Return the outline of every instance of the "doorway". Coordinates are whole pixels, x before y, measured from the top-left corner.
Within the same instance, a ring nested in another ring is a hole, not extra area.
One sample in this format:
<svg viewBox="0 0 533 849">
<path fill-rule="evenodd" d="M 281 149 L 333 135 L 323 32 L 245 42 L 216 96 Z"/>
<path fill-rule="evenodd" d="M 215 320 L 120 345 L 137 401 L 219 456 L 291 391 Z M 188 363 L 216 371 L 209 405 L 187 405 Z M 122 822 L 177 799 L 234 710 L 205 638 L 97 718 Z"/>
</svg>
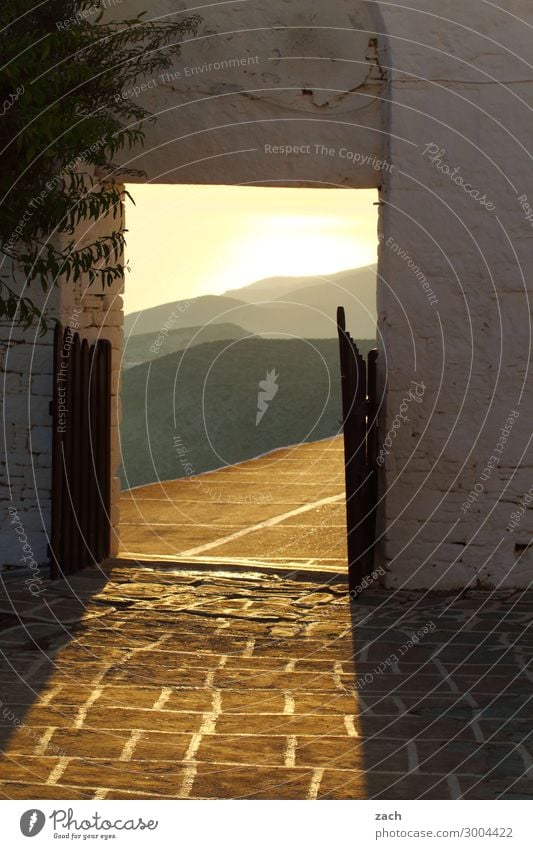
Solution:
<svg viewBox="0 0 533 849">
<path fill-rule="evenodd" d="M 345 574 L 347 566 L 342 404 L 336 310 L 343 303 L 352 333 L 364 357 L 375 346 L 376 308 L 377 194 L 374 190 L 145 185 L 130 187 L 136 203 L 125 210 L 130 266 L 125 295 L 125 334 L 121 389 L 121 556 L 141 561 L 197 564 L 281 570 L 317 570 Z"/>
</svg>

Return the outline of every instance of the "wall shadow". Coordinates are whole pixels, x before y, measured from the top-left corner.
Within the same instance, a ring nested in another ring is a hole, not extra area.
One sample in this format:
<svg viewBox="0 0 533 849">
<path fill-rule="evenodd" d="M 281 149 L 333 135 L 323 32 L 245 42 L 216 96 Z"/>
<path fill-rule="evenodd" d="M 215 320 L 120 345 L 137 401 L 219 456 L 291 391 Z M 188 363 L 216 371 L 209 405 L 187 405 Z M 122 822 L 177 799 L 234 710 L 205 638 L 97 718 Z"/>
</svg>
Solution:
<svg viewBox="0 0 533 849">
<path fill-rule="evenodd" d="M 47 726 L 60 727 L 72 722 L 72 706 L 50 706 L 56 657 L 84 632 L 84 618 L 87 623 L 93 622 L 93 615 L 87 618 L 87 609 L 93 598 L 101 592 L 108 580 L 108 573 L 104 567 L 86 569 L 59 581 L 43 580 L 34 595 L 29 589 L 24 576 L 0 575 L 0 778 L 9 779 L 17 769 L 23 781 L 31 781 L 31 766 L 25 767 L 24 756 L 36 753 Z M 78 648 L 88 665 L 97 663 L 98 659 L 92 651 Z M 79 685 L 73 664 L 71 681 L 63 675 L 62 682 L 75 687 Z M 61 755 L 52 745 L 47 753 Z M 36 712 L 41 717 L 34 723 Z M 32 716 L 32 725 L 27 724 Z"/>
</svg>

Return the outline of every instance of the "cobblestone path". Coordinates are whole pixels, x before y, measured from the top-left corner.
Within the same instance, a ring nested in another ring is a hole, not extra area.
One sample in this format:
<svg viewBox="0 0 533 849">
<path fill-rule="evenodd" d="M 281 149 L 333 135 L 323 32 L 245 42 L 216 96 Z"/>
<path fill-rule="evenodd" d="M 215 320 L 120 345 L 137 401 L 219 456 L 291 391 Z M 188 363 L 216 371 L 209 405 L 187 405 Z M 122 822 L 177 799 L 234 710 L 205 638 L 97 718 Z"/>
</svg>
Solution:
<svg viewBox="0 0 533 849">
<path fill-rule="evenodd" d="M 171 560 L 188 563 L 241 564 L 263 567 L 268 565 L 314 569 L 345 573 L 347 560 L 343 446 L 341 437 L 276 450 L 262 457 L 195 477 L 157 483 L 124 492 L 121 499 L 121 556 L 145 560 Z"/>
<path fill-rule="evenodd" d="M 363 798 L 533 798 L 533 673 L 531 669 L 533 594 L 428 595 L 370 590 L 349 610 L 346 586 L 337 579 L 324 583 L 263 575 L 131 569 L 116 561 L 104 574 L 89 570 L 64 583 L 48 585 L 39 601 L 13 580 L 5 583 L 0 606 L 2 663 L 0 680 L 2 747 L 0 797 L 29 799 L 234 798 L 358 799 Z"/>
</svg>

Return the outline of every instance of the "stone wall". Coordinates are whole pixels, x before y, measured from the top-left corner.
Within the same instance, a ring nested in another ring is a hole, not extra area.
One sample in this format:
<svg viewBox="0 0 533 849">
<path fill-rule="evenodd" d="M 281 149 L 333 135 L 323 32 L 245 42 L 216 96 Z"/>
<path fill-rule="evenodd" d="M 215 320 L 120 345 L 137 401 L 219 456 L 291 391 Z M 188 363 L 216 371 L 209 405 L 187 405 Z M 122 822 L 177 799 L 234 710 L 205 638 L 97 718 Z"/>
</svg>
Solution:
<svg viewBox="0 0 533 849">
<path fill-rule="evenodd" d="M 203 8 L 204 22 L 197 37 L 184 41 L 181 57 L 164 76 L 140 81 L 137 95 L 160 119 L 148 128 L 147 145 L 127 156 L 122 164 L 145 169 L 150 182 L 381 187 L 378 300 L 380 385 L 384 393 L 380 436 L 382 452 L 379 559 L 387 568 L 387 585 L 443 588 L 527 586 L 533 572 L 531 492 L 533 465 L 529 446 L 532 398 L 529 368 L 533 184 L 528 150 L 533 89 L 528 54 L 531 13 L 527 0 L 510 0 L 505 11 L 489 5 L 467 6 L 460 0 L 414 0 L 410 4 L 307 0 L 302 3 L 258 2 Z M 29 425 L 36 429 L 34 446 L 46 447 L 50 344 L 45 338 L 35 349 L 30 422 L 24 401 L 13 401 L 8 432 L 16 459 L 17 492 L 31 497 L 33 473 L 25 458 Z M 93 335 L 100 328 L 114 339 L 116 386 L 121 340 L 121 304 L 119 292 L 85 295 L 84 331 Z M 7 369 L 11 387 L 23 380 L 32 345 L 7 342 L 16 367 Z M 47 506 L 48 453 L 32 451 L 42 465 L 41 503 Z M 180 14 L 174 2 L 158 0 L 150 7 L 150 15 Z M 146 6 L 143 0 L 126 0 L 119 13 L 125 17 Z M 62 291 L 59 308 L 64 316 L 78 297 Z M 28 522 L 38 524 L 38 504 L 29 501 Z"/>
<path fill-rule="evenodd" d="M 23 276 L 13 273 L 12 282 L 18 291 L 31 297 L 45 311 L 49 321 L 49 330 L 43 335 L 33 327 L 29 332 L 4 321 L 0 326 L 0 352 L 3 377 L 3 422 L 4 444 L 1 458 L 0 515 L 1 552 L 0 567 L 29 566 L 32 561 L 41 566 L 49 562 L 48 547 L 51 529 L 52 419 L 50 412 L 53 382 L 53 319 L 57 319 L 92 342 L 100 335 L 112 341 L 112 471 L 112 551 L 118 551 L 118 501 L 120 486 L 117 474 L 120 458 L 118 431 L 119 413 L 119 374 L 123 335 L 122 280 L 105 289 L 95 284 L 88 286 L 86 280 L 76 285 L 62 280 L 45 295 L 38 287 L 24 288 Z M 107 230 L 107 221 L 103 219 L 76 233 L 80 248 Z"/>
<path fill-rule="evenodd" d="M 0 325 L 0 366 L 2 370 L 2 426 L 3 442 L 0 460 L 0 532 L 1 544 L 0 567 L 40 565 L 47 561 L 47 533 L 50 527 L 51 507 L 51 466 L 52 424 L 49 408 L 52 392 L 53 332 L 42 336 L 13 326 L 4 320 Z M 59 303 L 59 293 L 56 289 L 48 299 L 50 310 L 56 313 Z M 36 288 L 29 293 L 37 303 L 43 304 L 47 298 Z M 14 273 L 12 281 L 19 291 L 23 291 L 23 282 Z"/>
<path fill-rule="evenodd" d="M 387 408 L 381 438 L 387 438 L 413 379 L 427 387 L 420 402 L 409 402 L 408 422 L 401 421 L 384 467 L 381 556 L 389 569 L 388 585 L 445 588 L 472 586 L 526 586 L 533 576 L 533 549 L 528 549 L 533 529 L 533 512 L 527 509 L 515 529 L 508 529 L 511 516 L 533 483 L 533 462 L 530 448 L 532 401 L 529 367 L 531 279 L 533 232 L 519 198 L 525 193 L 533 204 L 528 125 L 533 94 L 532 73 L 527 63 L 529 31 L 519 20 L 532 20 L 528 0 L 513 0 L 504 12 L 492 6 L 471 7 L 460 2 L 417 2 L 408 5 L 378 3 L 388 46 L 385 60 L 390 78 L 388 155 L 396 167 L 385 175 L 381 212 L 378 297 L 382 383 L 387 383 Z M 424 282 L 427 278 L 438 301 L 430 304 Z"/>
<path fill-rule="evenodd" d="M 147 181 L 165 183 L 236 183 L 259 182 L 276 185 L 377 186 L 381 180 L 383 139 L 379 96 L 383 83 L 365 5 L 338 0 L 333 11 L 336 29 L 326 30 L 330 15 L 317 0 L 311 0 L 303 11 L 282 2 L 215 7 L 206 11 L 199 36 L 182 47 L 182 55 L 165 74 L 141 81 L 135 94 L 159 119 L 147 127 L 146 146 L 127 155 L 122 165 L 146 170 Z M 6 431 L 11 458 L 12 492 L 1 490 L 4 541 L 0 564 L 17 563 L 20 545 L 17 535 L 11 532 L 9 505 L 22 508 L 37 562 L 46 563 L 50 529 L 52 424 L 49 411 L 52 387 L 52 334 L 42 337 L 16 331 L 17 351 L 10 351 L 7 362 Z M 47 309 L 65 324 L 80 323 L 80 333 L 91 341 L 100 333 L 113 342 L 113 406 L 112 469 L 119 469 L 119 370 L 122 346 L 122 284 L 104 292 L 83 283 L 76 287 L 64 282 L 48 296 Z M 114 473 L 112 491 L 112 551 L 117 552 L 119 482 Z M 145 8 L 146 3 L 127 0 L 108 14 L 126 18 Z M 154 18 L 176 12 L 176 3 L 157 1 L 149 11 Z M 103 221 L 86 233 L 81 229 L 76 236 L 81 245 L 104 230 Z M 32 387 L 30 401 L 18 392 L 23 380 Z M 317 29 L 306 29 L 309 15 Z M 275 28 L 288 23 L 289 31 Z M 2 350 L 16 343 L 6 341 Z"/>
<path fill-rule="evenodd" d="M 147 104 L 165 114 L 141 157 L 151 180 L 162 182 L 266 182 L 381 187 L 378 301 L 379 309 L 380 386 L 385 391 L 380 434 L 384 449 L 381 483 L 379 560 L 388 567 L 387 584 L 425 587 L 520 586 L 529 581 L 533 566 L 533 549 L 528 550 L 533 523 L 529 509 L 513 529 L 505 530 L 531 485 L 528 354 L 530 333 L 527 269 L 533 236 L 525 204 L 533 197 L 527 148 L 529 108 L 532 95 L 531 72 L 526 63 L 529 30 L 519 20 L 532 18 L 526 0 L 514 0 L 505 12 L 485 5 L 473 12 L 459 0 L 416 0 L 407 8 L 400 2 L 313 4 L 247 4 L 205 12 L 206 21 L 198 37 L 187 42 L 168 91 L 158 83 L 143 93 Z M 321 139 L 333 152 L 309 155 L 306 150 L 268 162 L 264 144 L 306 143 Z M 188 76 L 185 69 L 251 54 L 261 56 L 261 63 L 228 74 L 206 70 Z M 379 171 L 364 166 L 351 170 L 339 150 L 352 149 L 384 164 Z M 169 11 L 169 5 L 159 2 L 157 11 Z"/>
<path fill-rule="evenodd" d="M 123 303 L 124 279 L 119 279 L 109 286 L 96 283 L 89 285 L 86 280 L 75 286 L 69 283 L 63 283 L 60 288 L 61 321 L 64 326 L 71 325 L 73 317 L 78 322 L 80 335 L 91 343 L 102 337 L 112 342 L 111 366 L 112 370 L 111 387 L 112 391 L 111 408 L 111 510 L 110 514 L 111 528 L 111 554 L 118 553 L 119 539 L 118 535 L 120 484 L 118 473 L 120 462 L 119 424 L 120 420 L 120 367 L 122 356 L 124 334 L 123 329 Z M 108 233 L 110 228 L 117 230 L 125 227 L 123 207 L 120 220 L 102 217 L 99 221 L 88 226 L 85 232 L 79 231 L 79 248 Z"/>
<path fill-rule="evenodd" d="M 199 9 L 204 20 L 196 36 L 184 39 L 180 56 L 168 70 L 141 81 L 125 92 L 157 116 L 157 123 L 148 126 L 144 148 L 124 155 L 124 164 L 145 170 L 149 183 L 305 185 L 376 187 L 381 183 L 380 162 L 385 139 L 382 127 L 381 95 L 383 83 L 368 4 L 351 0 L 307 0 L 303 3 L 291 3 L 284 0 L 257 0 L 253 2 L 216 5 Z M 177 4 L 171 0 L 155 0 L 149 5 L 152 18 L 178 20 L 178 9 L 197 11 L 199 6 L 190 0 Z M 146 7 L 145 0 L 124 0 L 119 14 L 130 16 Z"/>
</svg>

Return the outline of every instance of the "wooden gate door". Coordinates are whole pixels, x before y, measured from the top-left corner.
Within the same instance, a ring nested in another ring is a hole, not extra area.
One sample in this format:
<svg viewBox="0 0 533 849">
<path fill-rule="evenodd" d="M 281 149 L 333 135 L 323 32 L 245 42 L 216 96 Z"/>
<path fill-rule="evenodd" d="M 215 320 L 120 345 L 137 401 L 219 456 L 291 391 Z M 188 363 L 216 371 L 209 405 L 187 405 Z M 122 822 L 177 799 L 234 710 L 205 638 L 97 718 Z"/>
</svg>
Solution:
<svg viewBox="0 0 533 849">
<path fill-rule="evenodd" d="M 54 347 L 54 380 L 52 408 L 53 424 L 52 491 L 52 535 L 50 549 L 53 578 L 71 574 L 91 564 L 99 563 L 110 555 L 110 491 L 111 343 L 107 340 L 100 340 L 91 345 L 68 327 L 64 329 L 58 325 L 55 332 Z"/>
<path fill-rule="evenodd" d="M 368 362 L 362 357 L 354 341 L 346 328 L 344 307 L 338 307 L 337 316 L 340 355 L 345 467 L 349 582 L 351 592 L 356 591 L 364 577 L 371 573 L 373 568 L 373 551 L 375 539 L 375 519 L 377 496 L 377 426 L 376 369 L 377 350 L 369 351 Z"/>
</svg>

